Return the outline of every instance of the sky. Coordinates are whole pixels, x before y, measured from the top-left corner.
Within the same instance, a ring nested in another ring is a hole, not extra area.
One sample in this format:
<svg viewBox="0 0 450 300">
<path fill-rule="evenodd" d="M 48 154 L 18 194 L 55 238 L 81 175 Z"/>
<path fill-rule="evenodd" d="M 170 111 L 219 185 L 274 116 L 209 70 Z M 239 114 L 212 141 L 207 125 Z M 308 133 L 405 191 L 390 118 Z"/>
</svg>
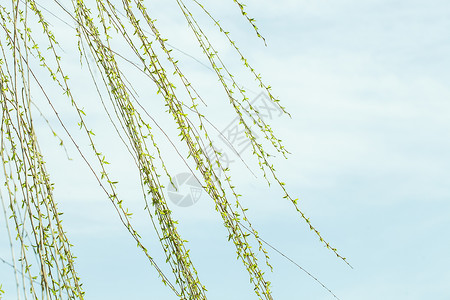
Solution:
<svg viewBox="0 0 450 300">
<path fill-rule="evenodd" d="M 321 244 L 275 185 L 267 186 L 248 149 L 241 153 L 251 172 L 225 144 L 218 143 L 230 160 L 233 181 L 243 196 L 243 204 L 249 208 L 249 216 L 263 239 L 317 278 L 340 299 L 448 299 L 450 294 L 450 238 L 450 141 L 446 137 L 450 131 L 450 59 L 448 55 L 450 48 L 450 4 L 445 1 L 324 1 L 282 0 L 274 1 L 246 1 L 248 15 L 254 17 L 267 46 L 255 34 L 231 1 L 212 1 L 207 4 L 222 25 L 228 29 L 251 64 L 272 88 L 292 117 L 273 115 L 266 117 L 291 154 L 287 160 L 277 156 L 274 162 L 279 175 L 292 195 L 299 199 L 299 206 L 323 235 L 351 263 L 352 269 Z M 87 299 L 177 299 L 161 283 L 114 214 L 114 210 L 61 130 L 71 161 L 45 127 L 45 122 L 36 117 L 38 131 L 52 180 L 56 183 L 55 195 L 64 214 L 64 224 L 78 257 L 76 266 L 83 281 Z M 184 207 L 171 203 L 174 216 L 179 220 L 178 230 L 189 242 L 190 254 L 210 299 L 256 299 L 246 273 L 239 261 L 210 199 L 204 191 L 194 204 Z M 134 220 L 145 236 L 152 237 L 152 228 L 143 211 L 143 200 L 133 165 L 107 121 L 94 89 L 78 64 L 76 49 L 70 48 L 73 38 L 66 34 L 71 28 L 53 17 L 53 29 L 68 46 L 63 49 L 69 58 L 65 63 L 71 71 L 74 90 L 85 106 L 92 128 L 98 128 L 97 139 L 112 163 L 111 171 L 119 180 L 119 187 L 129 206 L 135 213 Z M 159 0 L 147 2 L 168 42 L 176 48 L 173 52 L 208 104 L 205 112 L 221 131 L 235 121 L 224 93 L 181 19 L 174 12 L 173 4 Z M 266 274 L 271 283 L 274 299 L 336 299 L 312 278 L 278 253 L 267 247 L 274 270 Z M 211 28 L 211 38 L 219 47 L 231 71 L 237 74 L 252 101 L 261 101 L 260 90 L 221 36 Z M 167 132 L 176 135 L 151 88 L 142 83 L 142 75 L 131 71 L 130 78 L 137 91 Z M 12 268 L 0 261 L 0 280 L 5 291 L 4 299 L 16 299 Z M 168 158 L 168 168 L 176 175 L 190 171 L 162 138 L 162 147 Z M 59 108 L 86 150 L 89 145 L 76 130 L 76 120 L 61 100 Z M 1 229 L 0 257 L 7 261 L 11 260 L 4 225 Z M 160 250 L 149 238 L 152 254 L 163 262 Z M 205 18 L 199 18 L 207 26 L 212 24 Z"/>
</svg>

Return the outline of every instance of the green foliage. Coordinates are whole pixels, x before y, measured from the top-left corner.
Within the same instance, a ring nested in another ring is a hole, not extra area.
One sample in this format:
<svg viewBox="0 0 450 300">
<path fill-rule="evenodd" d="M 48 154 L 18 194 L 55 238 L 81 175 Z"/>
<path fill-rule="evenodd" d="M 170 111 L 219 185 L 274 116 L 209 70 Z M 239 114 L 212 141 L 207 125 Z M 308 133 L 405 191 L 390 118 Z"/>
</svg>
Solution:
<svg viewBox="0 0 450 300">
<path fill-rule="evenodd" d="M 253 228 L 229 175 L 229 170 L 220 164 L 220 153 L 213 149 L 213 160 L 206 153 L 206 148 L 213 142 L 207 129 L 209 122 L 199 109 L 202 100 L 172 54 L 166 38 L 161 35 L 154 19 L 142 0 L 122 0 L 120 11 L 110 0 L 96 0 L 91 7 L 84 0 L 71 1 L 72 7 L 70 11 L 61 6 L 61 12 L 69 16 L 75 24 L 81 61 L 85 62 L 90 74 L 97 69 L 103 81 L 95 87 L 107 92 L 113 111 L 108 111 L 112 121 L 112 115 L 118 120 L 114 124 L 118 133 L 129 149 L 139 171 L 145 206 L 166 256 L 166 263 L 171 267 L 173 278 L 163 272 L 148 250 L 130 218 L 131 214 L 117 190 L 117 181 L 109 175 L 107 155 L 97 148 L 95 130 L 88 126 L 87 115 L 72 92 L 69 77 L 61 63 L 65 55 L 59 53 L 58 42 L 39 3 L 33 0 L 14 0 L 10 7 L 0 3 L 0 25 L 2 29 L 0 44 L 2 55 L 0 62 L 2 120 L 1 151 L 6 188 L 9 200 L 8 205 L 20 247 L 19 262 L 21 266 L 22 285 L 34 299 L 84 299 L 81 280 L 75 269 L 72 247 L 63 229 L 60 212 L 53 196 L 53 185 L 48 174 L 34 129 L 32 114 L 32 95 L 40 89 L 58 121 L 116 210 L 118 217 L 161 278 L 162 282 L 180 299 L 206 299 L 206 289 L 202 284 L 183 240 L 178 231 L 159 179 L 162 173 L 171 178 L 165 164 L 165 158 L 155 139 L 149 116 L 133 95 L 132 88 L 117 59 L 128 60 L 115 50 L 113 40 L 120 37 L 141 64 L 140 72 L 157 87 L 157 94 L 164 103 L 179 131 L 179 135 L 187 148 L 186 158 L 195 163 L 204 190 L 209 194 L 228 232 L 228 239 L 235 245 L 237 256 L 247 270 L 257 296 L 261 299 L 272 299 L 270 286 L 250 244 L 256 242 L 270 269 L 269 258 L 257 231 Z M 267 182 L 274 180 L 284 192 L 284 198 L 290 201 L 311 229 L 327 247 L 340 256 L 321 236 L 299 208 L 276 173 L 269 155 L 250 128 L 253 124 L 277 152 L 285 156 L 288 152 L 269 126 L 260 117 L 259 113 L 251 104 L 245 90 L 240 87 L 197 21 L 186 1 L 176 0 L 177 5 L 193 35 L 212 67 L 251 145 L 254 156 Z M 59 88 L 78 117 L 78 125 L 89 141 L 96 163 L 90 163 L 60 116 L 42 81 L 47 79 L 38 78 L 34 67 L 37 62 Z M 275 104 L 279 106 L 279 101 L 245 58 L 229 34 L 199 1 L 193 0 L 189 4 L 194 4 L 209 17 L 235 50 L 244 65 Z M 243 4 L 234 0 L 243 16 L 247 19 L 258 36 L 262 39 L 254 20 L 248 16 Z M 35 32 L 38 25 L 41 29 L 48 45 L 45 51 L 40 51 Z M 182 100 L 176 91 L 174 77 L 178 78 L 189 97 L 188 101 Z M 34 267 L 30 261 L 30 252 L 36 253 L 40 264 Z M 226 175 L 224 181 L 215 173 L 218 168 Z M 29 19 L 38 22 L 31 25 Z M 104 101 L 99 92 L 99 101 Z M 154 36 L 149 37 L 147 30 Z"/>
</svg>

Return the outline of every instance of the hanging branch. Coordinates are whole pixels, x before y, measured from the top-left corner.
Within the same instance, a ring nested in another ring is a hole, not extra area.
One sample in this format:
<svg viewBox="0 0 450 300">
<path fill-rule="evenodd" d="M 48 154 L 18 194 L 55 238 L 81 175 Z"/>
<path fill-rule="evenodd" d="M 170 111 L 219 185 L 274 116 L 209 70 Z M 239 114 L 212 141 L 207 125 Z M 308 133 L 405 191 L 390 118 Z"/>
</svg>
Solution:
<svg viewBox="0 0 450 300">
<path fill-rule="evenodd" d="M 103 107 L 121 140 L 137 166 L 146 210 L 172 273 L 166 275 L 153 258 L 130 218 L 131 214 L 116 187 L 118 182 L 108 173 L 109 160 L 96 144 L 94 131 L 88 124 L 88 117 L 71 90 L 69 77 L 63 67 L 64 56 L 59 54 L 58 41 L 50 29 L 48 21 L 36 0 L 13 0 L 10 9 L 0 3 L 1 49 L 0 67 L 2 119 L 0 148 L 11 219 L 17 233 L 21 270 L 15 270 L 16 278 L 20 273 L 24 296 L 30 295 L 35 299 L 84 299 L 84 293 L 80 279 L 77 274 L 70 243 L 62 227 L 61 213 L 53 196 L 53 188 L 34 129 L 32 95 L 40 92 L 67 136 L 112 204 L 120 221 L 145 255 L 164 283 L 179 299 L 207 299 L 206 288 L 201 282 L 189 254 L 166 199 L 160 179 L 162 170 L 172 184 L 172 177 L 165 164 L 166 157 L 160 148 L 149 120 L 155 121 L 147 111 L 145 100 L 138 98 L 117 58 L 123 59 L 137 67 L 158 90 L 152 99 L 159 97 L 170 115 L 185 146 L 185 152 L 175 149 L 186 164 L 193 163 L 197 171 L 192 171 L 210 197 L 228 232 L 228 240 L 235 245 L 236 253 L 246 269 L 258 299 L 272 299 L 270 285 L 251 245 L 257 243 L 267 266 L 272 269 L 264 244 L 271 246 L 263 240 L 246 215 L 246 208 L 241 204 L 240 195 L 231 180 L 230 171 L 220 163 L 221 153 L 216 150 L 207 128 L 210 123 L 200 108 L 206 104 L 180 67 L 165 37 L 161 34 L 143 0 L 122 0 L 119 5 L 108 0 L 95 0 L 95 7 L 82 0 L 71 0 L 72 10 L 67 9 L 57 0 L 53 2 L 74 22 L 81 64 L 85 60 Z M 245 91 L 231 73 L 191 11 L 183 0 L 175 0 L 181 14 L 216 75 L 247 138 L 264 177 L 270 186 L 270 176 L 282 189 L 284 194 L 319 239 L 339 257 L 346 261 L 321 235 L 297 205 L 297 199 L 292 198 L 279 178 L 266 150 L 257 140 L 252 125 L 268 140 L 273 148 L 285 157 L 289 153 L 249 100 Z M 48 93 L 44 80 L 36 75 L 36 64 L 48 73 L 50 78 L 61 90 L 78 118 L 78 125 L 89 141 L 91 154 L 82 151 Z M 238 54 L 242 63 L 256 79 L 260 87 L 267 92 L 269 99 L 285 113 L 289 115 L 245 57 L 227 32 L 200 1 L 192 0 L 223 34 Z M 32 29 L 39 25 L 47 42 L 47 49 L 42 53 Z M 259 37 L 265 42 L 253 18 L 249 18 L 242 2 L 233 0 Z M 115 48 L 111 40 L 124 42 L 131 55 L 126 57 Z M 187 97 L 180 96 L 175 87 L 176 79 L 183 88 Z M 92 76 L 94 67 L 100 74 L 99 82 Z M 37 24 L 28 24 L 30 12 Z M 32 265 L 31 250 L 38 264 Z M 103 98 L 102 93 L 107 93 L 109 103 Z M 220 180 L 217 170 L 226 175 Z M 96 158 L 94 162 L 89 161 L 88 154 Z M 212 155 L 207 155 L 207 147 L 212 149 Z M 157 127 L 167 136 L 157 123 Z"/>
</svg>

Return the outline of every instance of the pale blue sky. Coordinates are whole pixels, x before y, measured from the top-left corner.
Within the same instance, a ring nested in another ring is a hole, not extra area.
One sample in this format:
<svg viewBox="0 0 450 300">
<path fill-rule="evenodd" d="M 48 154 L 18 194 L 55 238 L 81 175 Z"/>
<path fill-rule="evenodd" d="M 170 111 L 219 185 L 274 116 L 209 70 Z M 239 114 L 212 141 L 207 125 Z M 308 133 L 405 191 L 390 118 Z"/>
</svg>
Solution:
<svg viewBox="0 0 450 300">
<path fill-rule="evenodd" d="M 279 173 L 293 195 L 301 199 L 300 206 L 321 232 L 353 264 L 351 269 L 322 246 L 300 218 L 283 199 L 279 189 L 267 187 L 254 164 L 250 164 L 256 179 L 238 161 L 231 166 L 236 169 L 234 179 L 262 237 L 317 277 L 342 300 L 377 299 L 450 299 L 450 263 L 450 143 L 448 137 L 450 130 L 450 60 L 450 4 L 445 1 L 325 1 L 281 0 L 272 2 L 248 0 L 248 12 L 256 21 L 267 42 L 267 48 L 257 38 L 231 2 L 213 8 L 222 25 L 229 28 L 244 53 L 293 116 L 273 119 L 274 129 L 292 153 L 289 160 L 277 160 Z M 72 161 L 68 161 L 54 138 L 45 138 L 43 144 L 52 178 L 57 184 L 56 195 L 65 214 L 66 229 L 74 245 L 79 273 L 83 280 L 87 299 L 176 299 L 162 285 L 152 269 L 114 216 L 113 209 L 72 147 L 67 145 Z M 174 214 L 180 221 L 179 231 L 189 242 L 192 258 L 211 299 L 255 299 L 246 274 L 238 261 L 232 245 L 226 242 L 226 234 L 210 200 L 204 193 L 197 204 L 187 208 L 173 207 Z M 99 126 L 98 141 L 109 151 L 110 161 L 119 161 L 111 167 L 120 182 L 120 188 L 136 213 L 135 220 L 143 232 L 151 235 L 151 223 L 140 219 L 143 206 L 135 172 L 130 169 L 131 161 L 107 134 L 109 124 L 102 121 L 103 111 L 91 107 L 92 126 Z M 334 299 L 331 295 L 312 279 L 276 253 L 268 249 L 275 270 L 267 276 L 273 284 L 274 299 Z M 173 16 L 164 1 L 148 1 L 170 43 L 205 62 L 197 48 L 185 34 L 183 24 Z M 226 106 L 226 99 L 211 71 L 175 50 L 174 55 L 180 60 L 185 59 L 184 67 L 209 103 Z M 5 300 L 14 299 L 13 273 L 8 265 L 0 263 L 0 280 L 6 289 Z M 242 72 L 237 59 L 217 34 L 212 36 L 223 48 L 232 70 Z M 83 86 L 83 72 L 71 78 L 83 97 L 93 100 L 96 94 Z M 235 116 L 212 110 L 211 115 L 219 128 L 225 128 Z M 175 173 L 188 171 L 174 156 L 169 165 Z M 243 85 L 258 93 L 254 80 L 243 74 Z M 8 246 L 1 242 L 0 257 L 9 258 Z M 55 20 L 56 31 L 65 32 L 65 25 Z M 135 73 L 134 84 L 139 85 L 139 75 Z M 160 249 L 155 248 L 155 257 L 161 257 Z"/>
</svg>

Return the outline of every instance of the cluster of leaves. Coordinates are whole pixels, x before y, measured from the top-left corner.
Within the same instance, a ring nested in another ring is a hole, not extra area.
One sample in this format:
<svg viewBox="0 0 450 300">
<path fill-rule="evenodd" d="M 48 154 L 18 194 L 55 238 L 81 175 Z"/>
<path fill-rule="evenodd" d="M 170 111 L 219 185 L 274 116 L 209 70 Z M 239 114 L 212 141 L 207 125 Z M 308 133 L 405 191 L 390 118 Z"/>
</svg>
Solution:
<svg viewBox="0 0 450 300">
<path fill-rule="evenodd" d="M 187 157 L 196 165 L 203 188 L 210 196 L 235 246 L 237 255 L 247 270 L 255 292 L 260 299 L 272 299 L 269 280 L 267 281 L 250 243 L 255 241 L 264 254 L 267 265 L 271 267 L 262 241 L 250 222 L 229 175 L 229 170 L 220 164 L 220 153 L 215 150 L 206 126 L 209 122 L 199 109 L 201 99 L 191 83 L 183 73 L 142 0 L 122 0 L 120 8 L 108 0 L 95 0 L 90 8 L 85 0 L 71 0 L 72 8 L 67 9 L 55 1 L 65 15 L 70 17 L 75 25 L 80 55 L 92 75 L 96 69 L 103 80 L 96 88 L 107 92 L 111 109 L 107 110 L 108 115 L 114 116 L 116 130 L 132 156 L 139 171 L 146 208 L 172 271 L 172 277 L 164 273 L 147 249 L 130 218 L 130 214 L 117 190 L 116 182 L 107 172 L 108 160 L 96 144 L 94 131 L 88 126 L 85 114 L 71 90 L 69 78 L 61 64 L 62 57 L 58 51 L 58 43 L 39 4 L 33 0 L 14 0 L 8 8 L 0 3 L 0 25 L 2 29 L 0 66 L 1 88 L 0 102 L 2 107 L 1 150 L 6 189 L 9 197 L 9 207 L 20 246 L 19 263 L 23 289 L 37 299 L 82 299 L 84 295 L 81 282 L 76 272 L 70 243 L 62 227 L 59 210 L 52 193 L 53 189 L 33 126 L 32 102 L 33 86 L 40 89 L 68 137 L 76 147 L 114 207 L 120 220 L 168 287 L 181 299 L 206 299 L 206 289 L 201 283 L 184 241 L 178 232 L 160 182 L 161 170 L 171 178 L 149 122 L 150 116 L 132 92 L 132 88 L 117 59 L 130 60 L 118 54 L 111 42 L 113 37 L 120 36 L 140 63 L 140 72 L 157 87 L 157 91 L 178 128 L 181 138 L 188 150 Z M 272 178 L 284 191 L 284 198 L 292 202 L 295 208 L 320 239 L 340 257 L 336 250 L 327 243 L 297 206 L 297 200 L 291 197 L 278 177 L 267 153 L 250 128 L 253 124 L 279 153 L 288 153 L 269 125 L 260 118 L 259 113 L 251 104 L 245 92 L 236 81 L 197 21 L 185 1 L 175 0 L 180 11 L 219 80 L 245 132 L 263 174 L 268 182 Z M 32 60 L 48 71 L 49 78 L 57 84 L 78 116 L 78 125 L 89 140 L 91 149 L 96 158 L 95 164 L 89 163 L 59 114 L 32 67 Z M 226 38 L 241 58 L 242 62 L 273 102 L 279 105 L 270 88 L 250 65 L 228 33 L 199 1 L 191 0 L 190 3 L 200 8 Z M 31 29 L 41 26 L 48 43 L 47 51 L 41 52 Z M 181 82 L 189 98 L 183 101 L 175 90 L 172 74 Z M 253 19 L 248 17 L 243 3 L 233 0 L 254 29 L 257 35 L 262 38 Z M 30 250 L 38 256 L 38 267 L 32 266 L 29 257 Z M 205 152 L 209 145 L 214 151 L 212 160 Z M 215 173 L 218 168 L 226 175 L 224 181 Z M 38 24 L 28 24 L 30 13 Z M 99 91 L 99 101 L 105 101 Z M 90 56 L 96 63 L 90 63 Z"/>
</svg>

